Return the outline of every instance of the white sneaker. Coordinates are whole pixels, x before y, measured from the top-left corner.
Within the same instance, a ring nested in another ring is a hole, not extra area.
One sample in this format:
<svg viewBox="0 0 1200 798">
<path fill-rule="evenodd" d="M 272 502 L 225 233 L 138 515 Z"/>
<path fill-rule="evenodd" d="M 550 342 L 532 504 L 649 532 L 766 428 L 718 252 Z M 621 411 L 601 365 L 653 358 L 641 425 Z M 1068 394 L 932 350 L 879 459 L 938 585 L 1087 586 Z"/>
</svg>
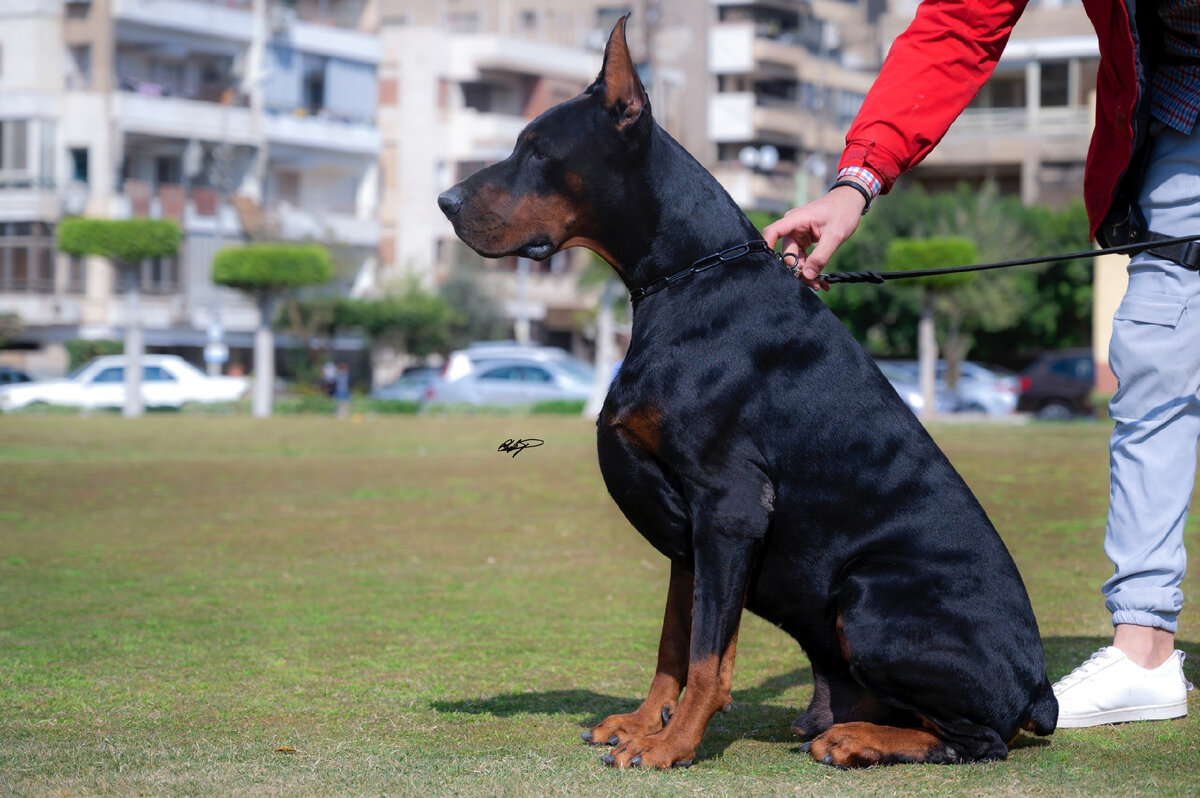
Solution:
<svg viewBox="0 0 1200 798">
<path fill-rule="evenodd" d="M 1152 669 L 1142 668 L 1134 663 L 1118 648 L 1110 646 L 1100 650 L 1080 666 L 1053 685 L 1053 691 L 1059 702 L 1058 728 L 1086 727 L 1134 721 L 1170 719 L 1187 716 L 1187 691 L 1193 687 L 1183 676 L 1184 652 L 1176 650 L 1162 665 Z"/>
</svg>

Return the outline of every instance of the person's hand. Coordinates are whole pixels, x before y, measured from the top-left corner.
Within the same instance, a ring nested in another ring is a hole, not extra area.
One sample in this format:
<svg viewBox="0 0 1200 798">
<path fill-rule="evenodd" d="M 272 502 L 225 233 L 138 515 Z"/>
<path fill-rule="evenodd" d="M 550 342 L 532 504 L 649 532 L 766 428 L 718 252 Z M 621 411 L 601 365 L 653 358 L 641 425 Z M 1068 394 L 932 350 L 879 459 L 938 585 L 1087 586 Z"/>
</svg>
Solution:
<svg viewBox="0 0 1200 798">
<path fill-rule="evenodd" d="M 782 237 L 784 254 L 795 256 L 795 272 L 804 283 L 814 290 L 828 290 L 830 284 L 821 277 L 821 271 L 828 263 L 834 252 L 857 228 L 865 206 L 864 196 L 851 187 L 841 186 L 835 188 L 818 198 L 786 213 L 784 217 L 769 225 L 763 231 L 764 240 L 772 249 Z"/>
</svg>

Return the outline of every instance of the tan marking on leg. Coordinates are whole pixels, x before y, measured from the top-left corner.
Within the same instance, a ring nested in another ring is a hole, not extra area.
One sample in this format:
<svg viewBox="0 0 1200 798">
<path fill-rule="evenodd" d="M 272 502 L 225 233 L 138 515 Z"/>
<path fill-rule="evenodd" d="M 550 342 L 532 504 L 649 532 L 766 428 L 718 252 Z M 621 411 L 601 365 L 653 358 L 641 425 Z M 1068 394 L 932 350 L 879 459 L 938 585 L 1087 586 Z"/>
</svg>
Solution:
<svg viewBox="0 0 1200 798">
<path fill-rule="evenodd" d="M 591 743 L 606 744 L 615 736 L 618 744 L 635 737 L 650 735 L 660 731 L 664 727 L 663 714 L 674 715 L 677 703 L 688 679 L 688 655 L 691 633 L 691 618 L 694 583 L 693 575 L 681 566 L 672 562 L 671 577 L 659 646 L 656 672 L 646 698 L 638 709 L 630 713 L 610 716 L 591 730 Z"/>
</svg>

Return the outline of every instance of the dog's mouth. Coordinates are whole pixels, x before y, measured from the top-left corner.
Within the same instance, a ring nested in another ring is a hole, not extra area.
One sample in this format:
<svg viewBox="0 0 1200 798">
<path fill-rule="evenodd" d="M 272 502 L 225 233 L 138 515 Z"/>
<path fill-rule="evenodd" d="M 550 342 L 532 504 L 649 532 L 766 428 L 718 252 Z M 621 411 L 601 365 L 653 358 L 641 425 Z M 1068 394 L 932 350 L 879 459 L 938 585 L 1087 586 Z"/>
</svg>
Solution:
<svg viewBox="0 0 1200 798">
<path fill-rule="evenodd" d="M 536 261 L 542 261 L 549 257 L 553 254 L 555 248 L 553 243 L 545 240 L 540 240 L 525 244 L 518 250 L 517 254 Z"/>
</svg>

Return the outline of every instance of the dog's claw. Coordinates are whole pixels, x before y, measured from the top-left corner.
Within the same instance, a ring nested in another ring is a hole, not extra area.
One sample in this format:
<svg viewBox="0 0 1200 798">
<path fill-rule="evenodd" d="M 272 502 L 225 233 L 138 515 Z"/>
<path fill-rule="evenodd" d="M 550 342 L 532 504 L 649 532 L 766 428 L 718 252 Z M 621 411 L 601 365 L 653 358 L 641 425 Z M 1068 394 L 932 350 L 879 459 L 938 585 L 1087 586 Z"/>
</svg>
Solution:
<svg viewBox="0 0 1200 798">
<path fill-rule="evenodd" d="M 801 744 L 798 750 L 802 753 L 809 753 L 811 750 L 812 744 L 811 740 Z"/>
<path fill-rule="evenodd" d="M 669 722 L 671 718 L 671 708 L 669 704 L 663 704 L 661 711 L 661 716 L 663 725 L 666 726 Z"/>
<path fill-rule="evenodd" d="M 727 713 L 731 711 L 733 707 L 733 703 L 732 701 L 726 705 L 723 709 L 722 711 L 723 713 Z"/>
<path fill-rule="evenodd" d="M 615 759 L 612 754 L 606 754 L 601 757 L 601 761 L 606 765 L 610 765 L 614 764 Z"/>
<path fill-rule="evenodd" d="M 825 756 L 822 760 L 823 764 L 831 765 L 833 762 L 832 754 L 830 753 Z"/>
<path fill-rule="evenodd" d="M 636 766 L 640 766 L 643 758 L 639 755 L 634 757 L 631 761 L 631 765 Z"/>
<path fill-rule="evenodd" d="M 609 745 L 617 745 L 619 741 L 618 735 L 614 733 L 608 740 L 607 743 Z"/>
<path fill-rule="evenodd" d="M 672 768 L 687 768 L 692 766 L 694 759 L 687 759 L 672 764 Z"/>
<path fill-rule="evenodd" d="M 580 737 L 585 743 L 592 744 L 593 740 L 592 739 L 592 735 L 590 731 L 581 733 Z"/>
</svg>

